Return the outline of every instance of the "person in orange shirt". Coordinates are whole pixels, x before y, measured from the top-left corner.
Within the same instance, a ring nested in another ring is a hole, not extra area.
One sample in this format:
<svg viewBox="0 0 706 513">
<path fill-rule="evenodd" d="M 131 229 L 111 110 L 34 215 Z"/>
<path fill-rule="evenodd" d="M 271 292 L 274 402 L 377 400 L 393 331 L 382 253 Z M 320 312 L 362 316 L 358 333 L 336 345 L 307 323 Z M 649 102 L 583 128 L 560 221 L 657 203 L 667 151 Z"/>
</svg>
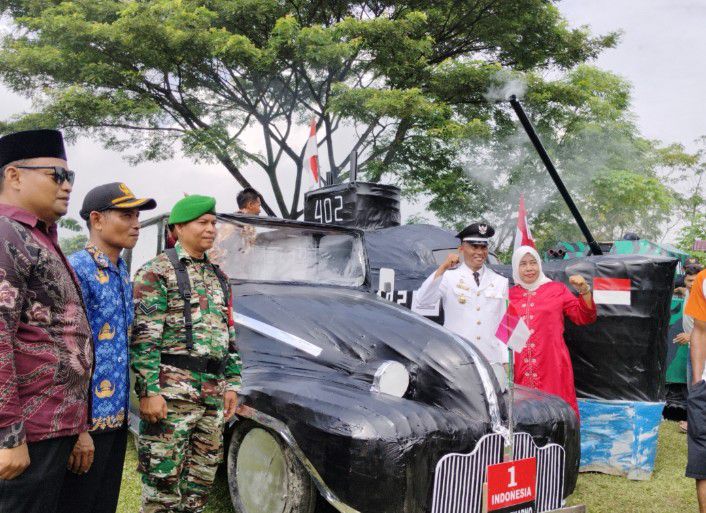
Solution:
<svg viewBox="0 0 706 513">
<path fill-rule="evenodd" d="M 706 365 L 706 269 L 697 275 L 696 280 L 692 287 L 684 313 L 694 319 L 694 326 L 691 333 L 690 348 L 690 354 L 693 371 L 693 377 L 687 400 L 688 434 L 688 459 L 685 476 L 696 479 L 696 487 L 700 513 L 706 513 Z"/>
</svg>

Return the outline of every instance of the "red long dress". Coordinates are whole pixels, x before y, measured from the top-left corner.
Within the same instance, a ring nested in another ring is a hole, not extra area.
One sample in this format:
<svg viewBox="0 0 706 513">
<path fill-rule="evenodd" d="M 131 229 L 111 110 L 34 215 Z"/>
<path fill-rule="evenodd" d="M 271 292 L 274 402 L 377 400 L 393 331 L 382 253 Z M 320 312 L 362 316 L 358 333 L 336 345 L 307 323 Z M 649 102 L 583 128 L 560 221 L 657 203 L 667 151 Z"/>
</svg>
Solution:
<svg viewBox="0 0 706 513">
<path fill-rule="evenodd" d="M 517 285 L 512 287 L 509 292 L 510 301 L 528 326 L 532 334 L 523 351 L 515 356 L 515 383 L 556 395 L 564 399 L 574 410 L 579 418 L 573 370 L 568 349 L 563 337 L 565 315 L 578 326 L 595 322 L 597 315 L 595 304 L 590 309 L 580 297 L 575 297 L 564 283 L 552 281 L 541 286 L 532 292 Z"/>
</svg>

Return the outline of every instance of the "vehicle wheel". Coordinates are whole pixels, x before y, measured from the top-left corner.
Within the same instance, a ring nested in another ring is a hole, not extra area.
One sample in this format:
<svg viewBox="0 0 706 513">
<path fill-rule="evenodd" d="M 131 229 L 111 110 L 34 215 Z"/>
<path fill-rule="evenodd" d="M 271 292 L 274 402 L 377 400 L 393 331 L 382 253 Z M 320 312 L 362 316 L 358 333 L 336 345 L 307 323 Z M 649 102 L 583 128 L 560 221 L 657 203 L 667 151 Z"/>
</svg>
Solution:
<svg viewBox="0 0 706 513">
<path fill-rule="evenodd" d="M 250 421 L 239 421 L 236 425 L 228 447 L 228 481 L 231 498 L 236 513 L 313 513 L 316 503 L 316 489 L 308 474 L 291 450 L 277 434 Z"/>
</svg>

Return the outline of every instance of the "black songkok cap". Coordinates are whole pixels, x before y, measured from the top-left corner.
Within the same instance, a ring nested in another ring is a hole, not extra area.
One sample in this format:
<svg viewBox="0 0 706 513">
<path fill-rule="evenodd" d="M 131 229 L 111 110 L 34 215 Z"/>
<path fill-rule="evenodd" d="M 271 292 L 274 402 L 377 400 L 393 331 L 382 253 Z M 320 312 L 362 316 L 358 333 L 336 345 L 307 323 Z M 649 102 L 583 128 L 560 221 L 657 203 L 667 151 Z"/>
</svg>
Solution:
<svg viewBox="0 0 706 513">
<path fill-rule="evenodd" d="M 0 168 L 14 161 L 36 158 L 56 158 L 66 160 L 66 156 L 62 134 L 58 130 L 41 129 L 11 133 L 0 138 Z"/>
</svg>

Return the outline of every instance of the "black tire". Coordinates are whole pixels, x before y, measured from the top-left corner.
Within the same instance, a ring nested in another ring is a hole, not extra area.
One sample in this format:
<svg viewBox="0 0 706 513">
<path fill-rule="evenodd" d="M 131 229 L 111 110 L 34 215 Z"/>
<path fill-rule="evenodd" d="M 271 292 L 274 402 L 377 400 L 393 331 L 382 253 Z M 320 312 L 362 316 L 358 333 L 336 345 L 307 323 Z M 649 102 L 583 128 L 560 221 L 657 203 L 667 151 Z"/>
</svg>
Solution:
<svg viewBox="0 0 706 513">
<path fill-rule="evenodd" d="M 313 513 L 316 505 L 317 492 L 315 486 L 307 472 L 290 449 L 276 433 L 253 422 L 245 420 L 236 422 L 228 447 L 227 471 L 229 489 L 232 503 L 236 513 Z"/>
</svg>

